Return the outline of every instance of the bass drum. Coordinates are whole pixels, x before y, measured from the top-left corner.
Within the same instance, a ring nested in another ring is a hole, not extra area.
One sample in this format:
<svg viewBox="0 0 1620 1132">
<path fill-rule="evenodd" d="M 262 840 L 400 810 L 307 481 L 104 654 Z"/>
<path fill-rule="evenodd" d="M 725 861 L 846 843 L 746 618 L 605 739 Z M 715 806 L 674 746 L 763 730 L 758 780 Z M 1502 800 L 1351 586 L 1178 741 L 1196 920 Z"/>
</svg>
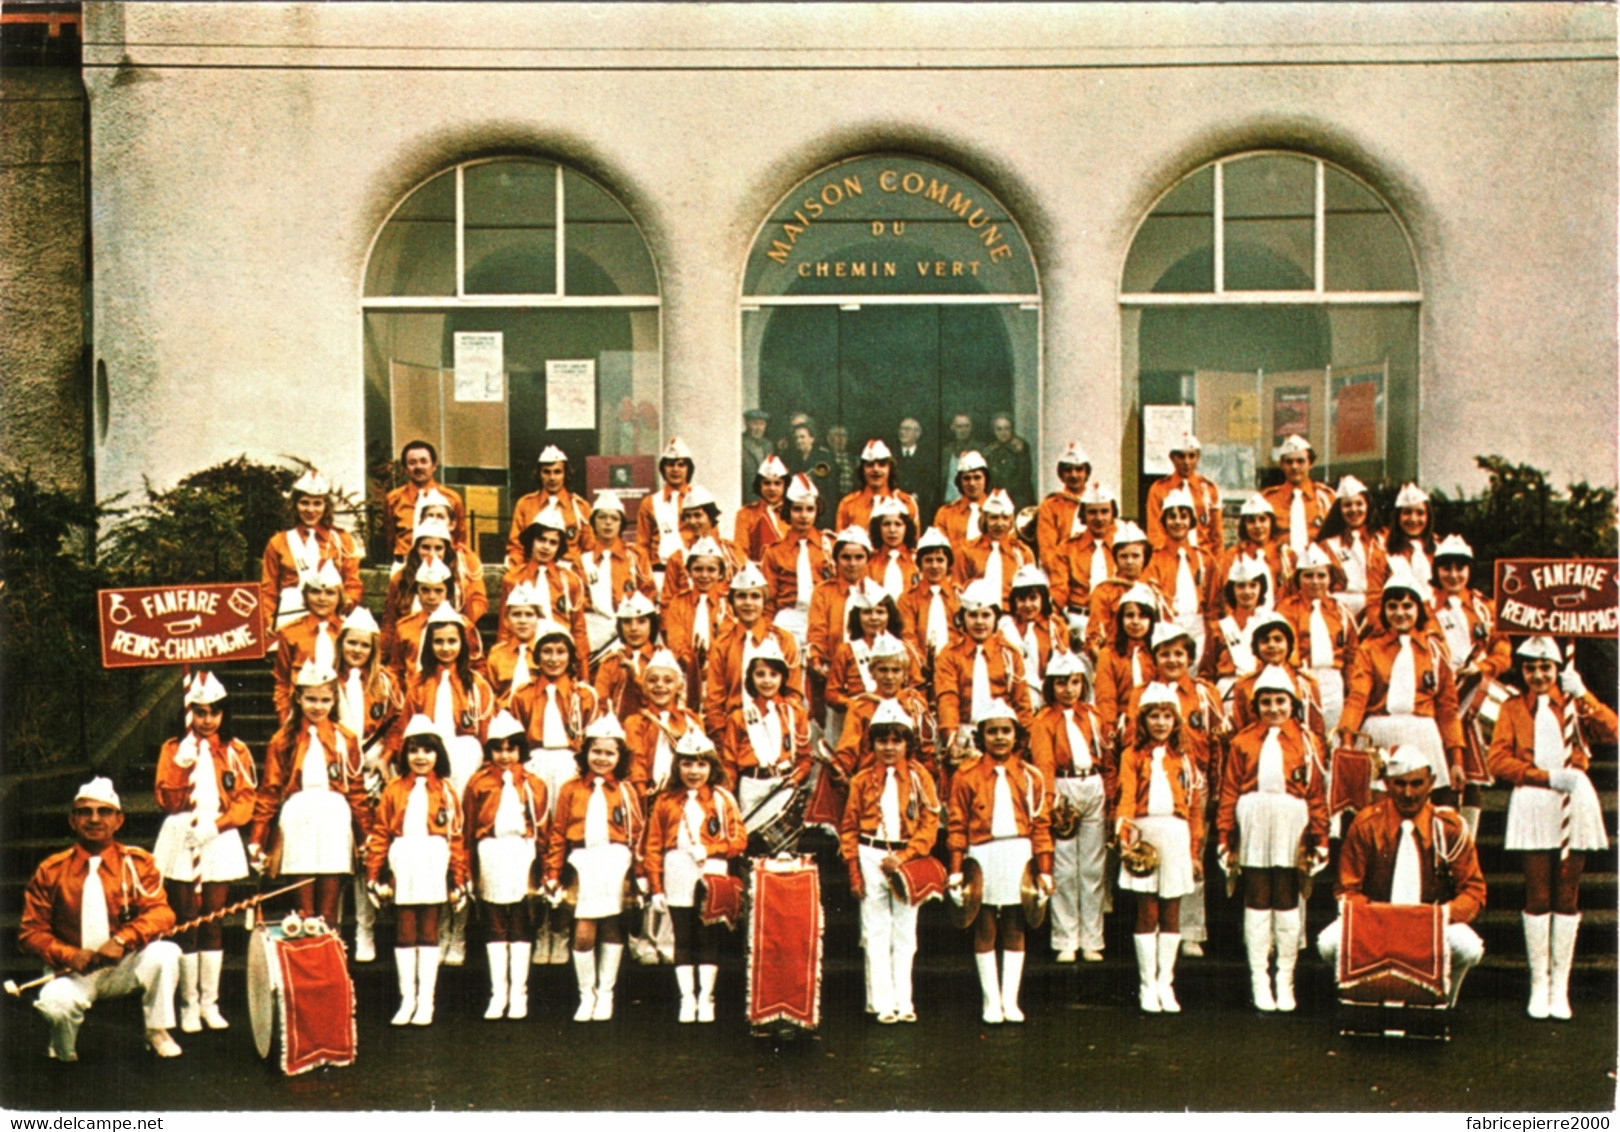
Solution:
<svg viewBox="0 0 1620 1132">
<path fill-rule="evenodd" d="M 261 1058 L 270 1058 L 274 1042 L 277 998 L 271 972 L 270 942 L 266 925 L 261 922 L 251 933 L 247 958 L 248 1001 L 251 1031 L 256 1051 Z"/>
</svg>

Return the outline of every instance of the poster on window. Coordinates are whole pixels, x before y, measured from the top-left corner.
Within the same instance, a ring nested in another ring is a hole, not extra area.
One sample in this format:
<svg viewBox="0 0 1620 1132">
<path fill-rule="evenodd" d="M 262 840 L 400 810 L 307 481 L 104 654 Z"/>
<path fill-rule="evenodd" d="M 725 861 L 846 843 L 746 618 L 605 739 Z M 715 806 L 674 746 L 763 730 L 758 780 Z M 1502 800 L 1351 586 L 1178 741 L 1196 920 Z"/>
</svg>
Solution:
<svg viewBox="0 0 1620 1132">
<path fill-rule="evenodd" d="M 1308 438 L 1311 430 L 1311 389 L 1307 386 L 1276 387 L 1273 391 L 1272 422 L 1272 448 L 1280 447 L 1288 437 L 1295 435 Z"/>
<path fill-rule="evenodd" d="M 1386 365 L 1381 363 L 1377 365 L 1334 370 L 1332 376 L 1331 424 L 1332 430 L 1332 461 L 1339 463 L 1382 459 L 1384 454 L 1383 418 Z"/>
<path fill-rule="evenodd" d="M 594 430 L 596 426 L 596 363 L 594 359 L 575 360 L 548 360 L 546 364 L 546 400 L 547 428 L 553 430 Z"/>
<path fill-rule="evenodd" d="M 454 399 L 458 402 L 500 402 L 505 400 L 504 363 L 504 345 L 502 332 L 455 332 L 454 337 Z"/>
<path fill-rule="evenodd" d="M 1169 457 L 1170 450 L 1181 442 L 1182 438 L 1193 431 L 1194 407 L 1190 405 L 1144 405 L 1142 409 L 1143 442 L 1142 471 L 1147 474 L 1169 474 L 1173 469 Z"/>
</svg>

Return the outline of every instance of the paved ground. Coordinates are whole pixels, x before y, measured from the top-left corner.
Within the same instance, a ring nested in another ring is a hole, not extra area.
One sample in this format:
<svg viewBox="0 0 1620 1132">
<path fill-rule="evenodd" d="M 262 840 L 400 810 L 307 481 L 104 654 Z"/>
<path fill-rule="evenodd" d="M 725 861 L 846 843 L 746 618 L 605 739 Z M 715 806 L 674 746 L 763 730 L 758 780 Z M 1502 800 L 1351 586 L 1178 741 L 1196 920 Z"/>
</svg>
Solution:
<svg viewBox="0 0 1620 1132">
<path fill-rule="evenodd" d="M 444 973 L 434 1027 L 395 1029 L 386 1024 L 395 1002 L 391 964 L 363 967 L 358 985 L 360 1061 L 353 1067 L 284 1080 L 255 1057 L 240 999 L 227 994 L 228 1033 L 185 1036 L 186 1056 L 164 1063 L 138 1052 L 141 1019 L 133 999 L 103 1004 L 84 1031 L 77 1067 L 44 1060 L 44 1025 L 34 1012 L 10 999 L 0 1011 L 0 1104 L 13 1111 L 332 1110 L 650 1109 L 805 1110 L 966 1109 L 1420 1111 L 1613 1110 L 1617 1027 L 1614 983 L 1605 976 L 1578 987 L 1577 1019 L 1569 1024 L 1532 1023 L 1523 1017 L 1518 972 L 1475 972 L 1447 1044 L 1340 1038 L 1336 1031 L 1324 968 L 1302 965 L 1302 1012 L 1292 1017 L 1261 1017 L 1245 1007 L 1245 974 L 1234 962 L 1184 961 L 1177 985 L 1185 1010 L 1179 1017 L 1142 1016 L 1134 1006 L 1134 973 L 1119 954 L 1099 969 L 1036 964 L 1022 997 L 1029 1020 L 1024 1026 L 983 1027 L 965 951 L 919 961 L 917 1025 L 880 1027 L 862 1014 L 860 969 L 837 955 L 829 966 L 821 1031 L 784 1045 L 752 1038 L 742 1020 L 742 976 L 735 964 L 721 981 L 720 1022 L 709 1026 L 677 1026 L 669 970 L 626 969 L 617 1019 L 607 1024 L 572 1024 L 572 973 L 561 967 L 535 970 L 533 1015 L 525 1022 L 486 1023 L 479 1018 L 486 991 L 480 966 Z M 610 1077 L 626 1083 L 615 1097 L 596 1091 Z"/>
</svg>

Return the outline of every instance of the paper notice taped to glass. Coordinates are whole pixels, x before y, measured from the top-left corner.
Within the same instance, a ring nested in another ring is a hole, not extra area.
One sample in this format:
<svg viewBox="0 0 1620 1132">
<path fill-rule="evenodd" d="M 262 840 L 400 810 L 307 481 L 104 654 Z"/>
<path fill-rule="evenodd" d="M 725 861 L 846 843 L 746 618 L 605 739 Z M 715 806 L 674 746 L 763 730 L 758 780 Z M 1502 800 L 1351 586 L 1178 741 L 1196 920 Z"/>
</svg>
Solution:
<svg viewBox="0 0 1620 1132">
<path fill-rule="evenodd" d="M 502 402 L 505 398 L 503 333 L 499 332 L 455 332 L 454 337 L 454 397 L 457 402 Z"/>
<path fill-rule="evenodd" d="M 546 364 L 546 428 L 554 430 L 591 430 L 596 428 L 596 363 L 594 359 L 548 360 Z"/>
</svg>

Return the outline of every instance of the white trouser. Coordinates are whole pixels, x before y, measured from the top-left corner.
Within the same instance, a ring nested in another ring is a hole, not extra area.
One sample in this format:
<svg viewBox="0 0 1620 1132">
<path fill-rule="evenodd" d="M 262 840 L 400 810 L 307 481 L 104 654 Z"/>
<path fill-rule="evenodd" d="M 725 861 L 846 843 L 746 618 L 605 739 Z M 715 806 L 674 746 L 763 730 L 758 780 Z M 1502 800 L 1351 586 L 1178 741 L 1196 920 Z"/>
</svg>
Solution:
<svg viewBox="0 0 1620 1132">
<path fill-rule="evenodd" d="M 61 973 L 43 987 L 35 1006 L 53 1025 L 53 1044 L 59 1031 L 67 1039 L 65 1047 L 58 1052 L 72 1052 L 73 1037 L 89 1009 L 101 998 L 128 995 L 140 990 L 143 995 L 143 1010 L 146 1029 L 169 1029 L 175 1025 L 174 999 L 178 981 L 180 947 L 171 940 L 158 940 L 137 951 L 130 951 L 116 966 L 104 967 L 83 974 Z"/>
<path fill-rule="evenodd" d="M 1453 1006 L 1455 1003 L 1455 992 L 1467 972 L 1483 958 L 1484 944 L 1478 934 L 1467 924 L 1448 924 L 1446 928 L 1446 941 L 1451 953 L 1451 982 L 1450 987 Z M 1336 971 L 1341 941 L 1342 919 L 1336 918 L 1320 934 L 1317 941 L 1319 956 Z"/>
<path fill-rule="evenodd" d="M 1084 779 L 1066 778 L 1056 779 L 1056 792 L 1071 799 L 1079 812 L 1080 821 L 1076 837 L 1055 841 L 1051 944 L 1055 951 L 1102 950 L 1104 946 L 1104 914 L 1106 846 L 1106 797 L 1101 775 Z"/>
<path fill-rule="evenodd" d="M 860 905 L 867 970 L 871 988 L 871 1004 L 878 1014 L 914 1011 L 912 992 L 912 969 L 916 948 L 917 909 L 893 893 L 880 866 L 888 851 L 862 844 L 858 851 L 866 894 Z"/>
</svg>

